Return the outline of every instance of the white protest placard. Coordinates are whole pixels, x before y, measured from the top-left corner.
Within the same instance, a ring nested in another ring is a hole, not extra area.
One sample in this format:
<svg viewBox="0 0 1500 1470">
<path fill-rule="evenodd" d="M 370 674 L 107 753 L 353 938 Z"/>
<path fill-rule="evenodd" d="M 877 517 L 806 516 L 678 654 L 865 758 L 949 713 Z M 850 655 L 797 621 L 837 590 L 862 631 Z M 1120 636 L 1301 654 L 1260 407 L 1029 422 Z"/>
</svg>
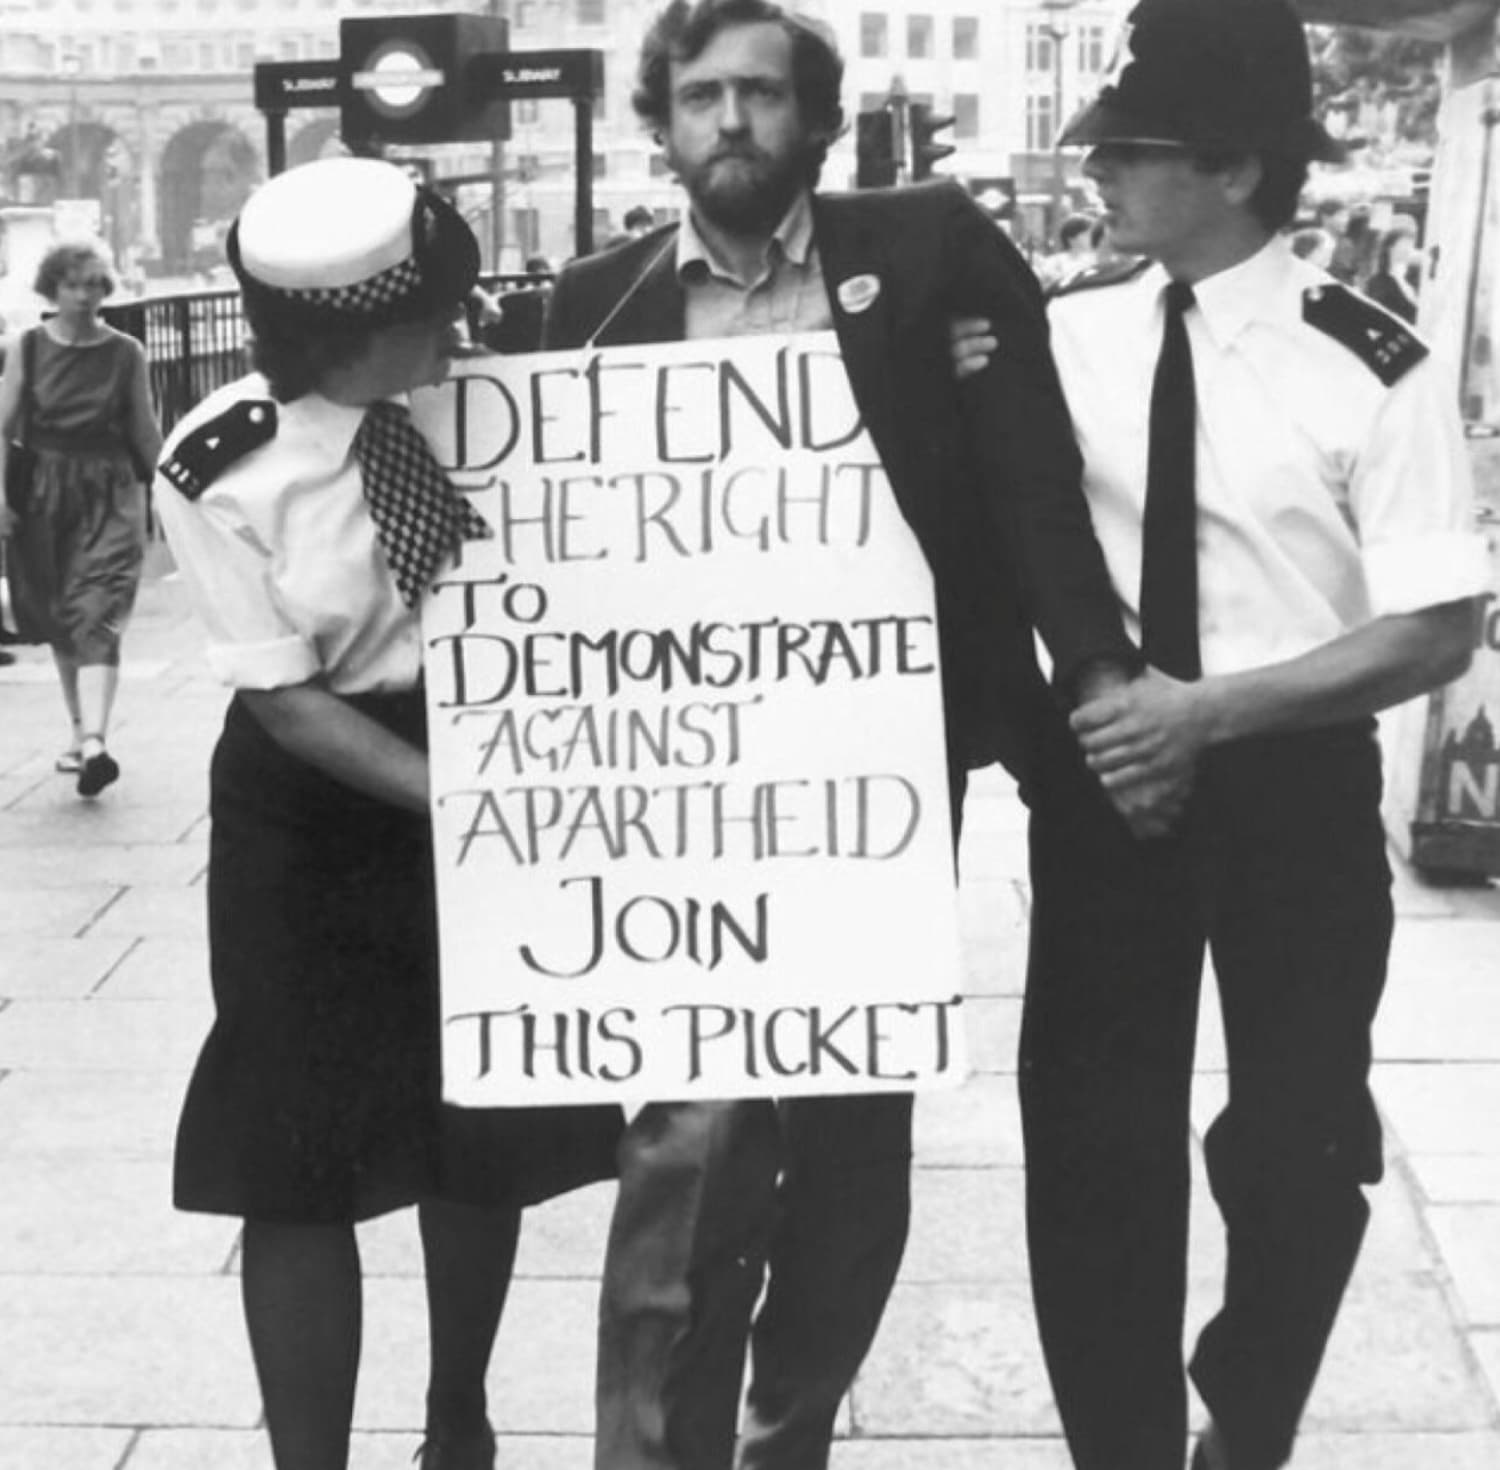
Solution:
<svg viewBox="0 0 1500 1470">
<path fill-rule="evenodd" d="M 959 949 L 932 578 L 860 421 L 834 335 L 822 333 L 463 360 L 442 388 L 418 396 L 415 415 L 442 463 L 496 530 L 433 587 L 423 611 L 441 932 L 444 1089 L 449 1101 L 471 1106 L 853 1092 L 955 1085 L 963 1076 Z"/>
</svg>

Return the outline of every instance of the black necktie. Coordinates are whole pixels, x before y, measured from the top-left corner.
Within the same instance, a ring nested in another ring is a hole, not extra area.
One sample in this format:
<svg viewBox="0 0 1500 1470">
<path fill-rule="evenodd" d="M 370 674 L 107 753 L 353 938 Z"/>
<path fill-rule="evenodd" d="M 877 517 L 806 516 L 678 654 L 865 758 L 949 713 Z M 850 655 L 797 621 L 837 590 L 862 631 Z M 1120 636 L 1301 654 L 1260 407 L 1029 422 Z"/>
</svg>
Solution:
<svg viewBox="0 0 1500 1470">
<path fill-rule="evenodd" d="M 406 605 L 415 607 L 440 563 L 464 541 L 489 538 L 494 532 L 444 474 L 405 408 L 389 401 L 370 405 L 352 444 L 362 473 L 364 493 L 384 552 Z"/>
<path fill-rule="evenodd" d="M 1140 606 L 1143 652 L 1148 662 L 1174 677 L 1191 680 L 1201 675 L 1198 622 L 1197 516 L 1195 478 L 1196 403 L 1192 357 L 1184 316 L 1195 300 L 1190 285 L 1173 280 L 1166 289 L 1163 338 L 1153 383 L 1150 413 L 1148 474 L 1144 515 Z"/>
</svg>

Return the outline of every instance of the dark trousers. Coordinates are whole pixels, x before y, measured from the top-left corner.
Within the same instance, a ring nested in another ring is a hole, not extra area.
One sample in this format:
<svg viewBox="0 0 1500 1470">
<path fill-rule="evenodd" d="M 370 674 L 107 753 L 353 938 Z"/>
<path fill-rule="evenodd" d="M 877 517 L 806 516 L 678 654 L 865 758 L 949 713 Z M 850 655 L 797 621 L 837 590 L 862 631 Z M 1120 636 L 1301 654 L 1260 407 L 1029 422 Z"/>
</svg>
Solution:
<svg viewBox="0 0 1500 1470">
<path fill-rule="evenodd" d="M 595 1470 L 826 1470 L 839 1405 L 873 1342 L 904 1253 L 909 1223 L 912 1098 L 908 1093 L 648 1104 L 629 1124 L 618 1150 L 620 1183 L 606 1251 L 601 1290 L 596 1397 Z M 949 751 L 949 798 L 954 842 L 958 839 L 967 780 L 963 762 Z M 738 1421 L 747 1350 L 751 1367 L 743 1424 Z"/>
<path fill-rule="evenodd" d="M 620 1148 L 620 1187 L 606 1254 L 601 1297 L 595 1465 L 605 1470 L 821 1470 L 827 1463 L 837 1408 L 872 1342 L 903 1253 L 908 1226 L 912 1098 L 894 1095 L 650 1104 L 631 1121 Z M 747 1345 L 753 1368 L 737 1458 L 737 1424 Z"/>
<path fill-rule="evenodd" d="M 1383 985 L 1393 917 L 1379 806 L 1379 755 L 1369 723 L 1238 743 L 1209 753 L 1181 834 L 1145 844 L 1132 839 L 1080 765 L 1061 757 L 1031 791 L 1034 913 L 1019 1072 L 1027 1159 L 1028 1238 L 1039 1329 L 1060 1412 L 1078 1470 L 1179 1470 L 1185 1449 L 1187 1397 L 1182 1361 L 1189 1182 L 1189 1105 L 1202 959 L 1207 945 L 1218 976 L 1229 1067 L 1229 1102 L 1205 1139 L 1211 1186 L 1226 1227 L 1228 1262 L 1222 1307 L 1198 1340 L 1190 1372 L 1229 1446 L 1236 1470 L 1270 1470 L 1286 1461 L 1369 1217 L 1361 1186 L 1381 1176 L 1380 1128 L 1368 1089 L 1371 1027 Z"/>
</svg>

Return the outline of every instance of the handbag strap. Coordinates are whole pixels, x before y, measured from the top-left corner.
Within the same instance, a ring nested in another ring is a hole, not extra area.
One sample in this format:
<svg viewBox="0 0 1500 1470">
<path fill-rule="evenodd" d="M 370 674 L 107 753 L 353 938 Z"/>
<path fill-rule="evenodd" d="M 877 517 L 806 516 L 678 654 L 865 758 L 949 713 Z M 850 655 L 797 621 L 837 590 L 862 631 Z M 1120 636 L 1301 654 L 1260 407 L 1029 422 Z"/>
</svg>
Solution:
<svg viewBox="0 0 1500 1470">
<path fill-rule="evenodd" d="M 33 381 L 36 349 L 35 338 L 40 328 L 30 328 L 23 332 L 21 338 L 21 363 L 22 375 L 18 425 L 14 437 L 16 441 L 24 444 L 30 427 L 33 410 Z"/>
</svg>

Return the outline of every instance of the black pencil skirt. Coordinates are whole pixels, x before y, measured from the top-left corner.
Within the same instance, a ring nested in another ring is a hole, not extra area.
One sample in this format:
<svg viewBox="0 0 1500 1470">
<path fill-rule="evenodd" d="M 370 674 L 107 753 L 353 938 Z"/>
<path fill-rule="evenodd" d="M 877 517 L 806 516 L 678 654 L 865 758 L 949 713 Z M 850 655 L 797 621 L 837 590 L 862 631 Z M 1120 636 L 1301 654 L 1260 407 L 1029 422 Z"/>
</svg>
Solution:
<svg viewBox="0 0 1500 1470">
<path fill-rule="evenodd" d="M 230 707 L 212 763 L 208 920 L 215 1019 L 190 1082 L 177 1135 L 174 1196 L 178 1208 L 284 1223 L 331 1223 L 363 1220 L 430 1196 L 494 1206 L 528 1204 L 611 1174 L 621 1121 L 617 1108 L 459 1110 L 440 1102 L 436 913 L 429 821 L 359 794 L 282 750 L 238 698 Z M 414 743 L 425 743 L 423 705 L 418 693 L 355 699 L 365 712 Z"/>
</svg>

